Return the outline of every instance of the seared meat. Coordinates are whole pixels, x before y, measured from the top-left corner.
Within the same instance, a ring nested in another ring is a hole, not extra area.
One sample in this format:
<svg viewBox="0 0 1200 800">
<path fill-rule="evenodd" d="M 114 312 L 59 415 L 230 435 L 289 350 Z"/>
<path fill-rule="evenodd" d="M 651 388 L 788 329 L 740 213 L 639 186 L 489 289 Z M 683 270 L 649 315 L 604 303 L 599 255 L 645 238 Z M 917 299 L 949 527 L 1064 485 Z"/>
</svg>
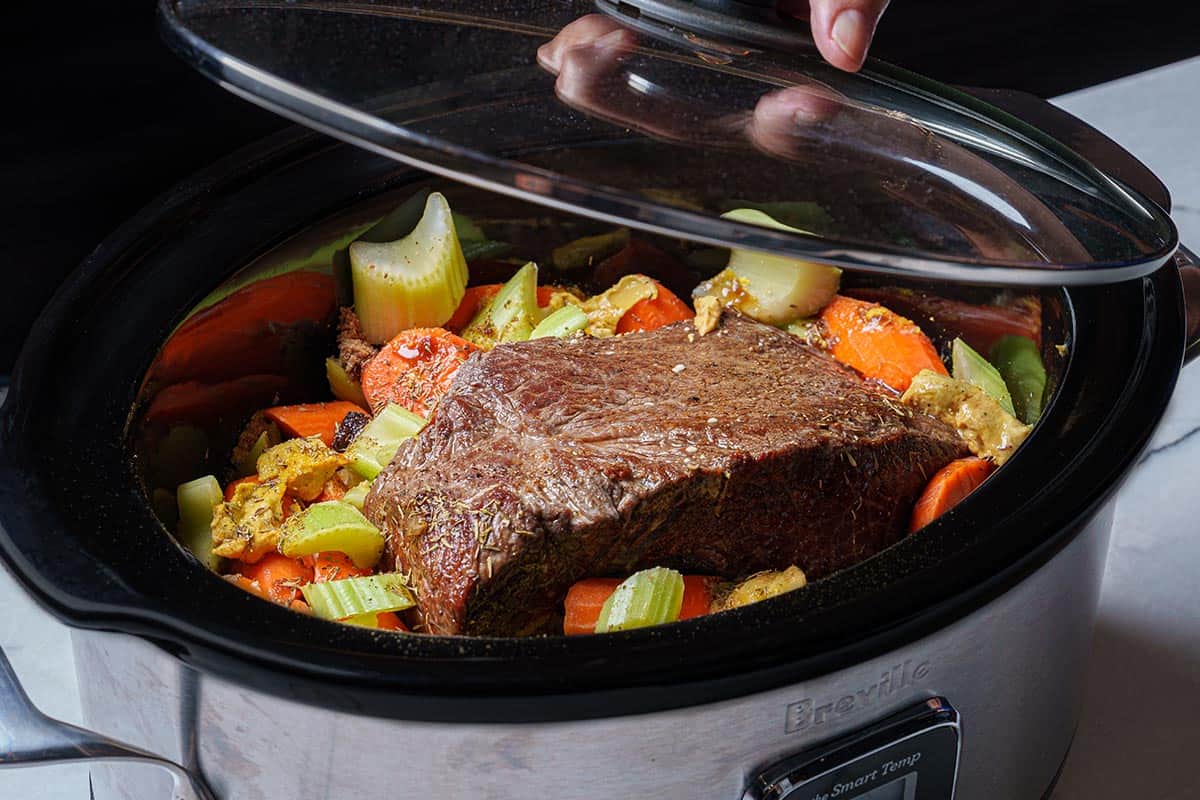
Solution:
<svg viewBox="0 0 1200 800">
<path fill-rule="evenodd" d="M 360 381 L 362 366 L 378 352 L 378 348 L 366 340 L 362 332 L 360 320 L 351 308 L 343 307 L 339 309 L 339 320 L 337 340 L 340 365 L 354 382 Z"/>
<path fill-rule="evenodd" d="M 402 446 L 367 498 L 366 513 L 388 536 L 388 561 L 412 577 L 428 632 L 508 635 L 550 630 L 566 588 L 583 576 L 624 575 L 653 564 L 730 578 L 795 564 L 815 579 L 874 554 L 903 536 L 915 498 L 936 469 L 968 452 L 954 430 L 932 418 L 912 411 L 797 337 L 743 317 L 725 315 L 716 331 L 700 337 L 691 322 L 613 338 L 550 338 L 499 347 L 468 359 L 422 434 Z"/>
</svg>

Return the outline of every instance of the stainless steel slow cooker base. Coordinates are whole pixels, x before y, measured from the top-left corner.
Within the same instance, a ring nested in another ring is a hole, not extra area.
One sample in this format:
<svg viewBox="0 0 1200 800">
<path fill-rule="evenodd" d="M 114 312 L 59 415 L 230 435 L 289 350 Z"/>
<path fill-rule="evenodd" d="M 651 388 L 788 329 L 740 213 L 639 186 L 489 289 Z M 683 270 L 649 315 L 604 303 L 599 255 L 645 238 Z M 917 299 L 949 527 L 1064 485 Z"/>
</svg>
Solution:
<svg viewBox="0 0 1200 800">
<path fill-rule="evenodd" d="M 1036 800 L 1051 786 L 1077 726 L 1082 680 L 1112 523 L 1111 505 L 1096 516 L 1072 543 L 1010 591 L 944 629 L 903 648 L 817 679 L 730 701 L 643 715 L 547 724 L 476 724 L 412 722 L 345 713 L 269 696 L 192 669 L 153 644 L 138 637 L 78 629 L 72 634 L 87 726 L 200 771 L 219 797 L 253 800 L 392 797 L 609 799 L 647 797 L 736 800 L 759 771 L 780 759 L 859 728 L 895 711 L 935 695 L 947 698 L 961 714 L 962 744 L 956 795 L 957 800 Z M 92 777 L 96 800 L 156 800 L 171 796 L 171 776 L 141 764 L 95 766 Z"/>
</svg>

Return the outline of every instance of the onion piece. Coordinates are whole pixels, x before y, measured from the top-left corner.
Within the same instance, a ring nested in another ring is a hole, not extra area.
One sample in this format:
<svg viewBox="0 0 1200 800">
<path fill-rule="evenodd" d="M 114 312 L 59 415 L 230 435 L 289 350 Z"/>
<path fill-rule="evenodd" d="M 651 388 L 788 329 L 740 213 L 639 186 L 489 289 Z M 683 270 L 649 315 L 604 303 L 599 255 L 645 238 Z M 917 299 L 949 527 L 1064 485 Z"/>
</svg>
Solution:
<svg viewBox="0 0 1200 800">
<path fill-rule="evenodd" d="M 817 313 L 837 293 L 841 272 L 838 268 L 792 258 L 742 249 L 732 249 L 726 270 L 696 288 L 693 296 L 715 296 L 725 304 L 763 323 L 780 326 Z M 724 218 L 769 228 L 804 233 L 798 229 L 779 223 L 763 212 L 751 209 L 736 209 L 721 216 Z"/>
</svg>

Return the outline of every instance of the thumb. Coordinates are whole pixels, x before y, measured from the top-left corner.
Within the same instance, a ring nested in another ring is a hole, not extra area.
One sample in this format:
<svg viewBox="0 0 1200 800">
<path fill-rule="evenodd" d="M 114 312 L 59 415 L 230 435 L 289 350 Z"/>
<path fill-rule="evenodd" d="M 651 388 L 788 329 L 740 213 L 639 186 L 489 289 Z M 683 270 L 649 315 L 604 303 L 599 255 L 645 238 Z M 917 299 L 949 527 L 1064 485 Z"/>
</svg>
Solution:
<svg viewBox="0 0 1200 800">
<path fill-rule="evenodd" d="M 888 0 L 810 0 L 810 25 L 814 41 L 824 57 L 834 66 L 849 71 L 857 71 L 864 62 L 878 22 L 888 4 Z"/>
</svg>

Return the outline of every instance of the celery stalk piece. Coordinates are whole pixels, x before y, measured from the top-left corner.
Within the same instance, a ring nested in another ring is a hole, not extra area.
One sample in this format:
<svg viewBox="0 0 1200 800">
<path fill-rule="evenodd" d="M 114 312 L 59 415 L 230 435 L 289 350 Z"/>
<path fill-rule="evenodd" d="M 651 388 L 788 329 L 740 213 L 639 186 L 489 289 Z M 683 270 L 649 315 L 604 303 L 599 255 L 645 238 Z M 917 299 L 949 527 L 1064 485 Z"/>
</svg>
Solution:
<svg viewBox="0 0 1200 800">
<path fill-rule="evenodd" d="M 488 350 L 501 342 L 527 341 L 534 328 L 538 315 L 538 309 L 536 292 L 538 271 L 536 263 L 528 262 L 510 278 L 461 333 L 463 338 Z"/>
<path fill-rule="evenodd" d="M 1013 401 L 1003 378 L 996 368 L 960 338 L 955 338 L 952 343 L 952 374 L 954 378 L 972 384 L 985 392 L 991 397 L 1009 414 L 1015 416 Z"/>
<path fill-rule="evenodd" d="M 736 286 L 700 284 L 694 295 L 712 294 L 758 321 L 779 326 L 816 313 L 829 302 L 838 290 L 841 272 L 838 268 L 787 257 L 734 248 L 731 252 L 727 269 L 736 279 Z M 780 223 L 761 211 L 750 209 L 736 209 L 721 215 L 725 219 L 771 228 L 799 233 L 804 231 Z"/>
<path fill-rule="evenodd" d="M 355 306 L 365 337 L 373 343 L 384 343 L 407 328 L 440 326 L 451 317 L 464 295 L 468 276 L 467 264 L 457 237 L 449 205 L 442 194 L 434 192 L 427 199 L 423 216 L 409 235 L 396 241 L 381 243 L 358 241 L 349 247 Z"/>
<path fill-rule="evenodd" d="M 459 242 L 462 248 L 465 260 L 470 262 L 482 259 L 498 258 L 507 254 L 513 248 L 509 243 L 490 240 L 479 226 L 470 218 L 456 212 L 452 215 Z"/>
<path fill-rule="evenodd" d="M 366 497 L 369 492 L 371 485 L 370 481 L 364 480 L 353 487 L 346 492 L 342 499 L 345 502 L 362 511 L 364 506 Z"/>
<path fill-rule="evenodd" d="M 279 549 L 282 554 L 293 559 L 327 551 L 341 552 L 348 556 L 357 567 L 364 569 L 373 568 L 381 556 L 384 548 L 384 535 L 363 516 L 362 512 L 351 504 L 337 500 L 311 504 L 301 512 L 288 517 L 283 526 Z"/>
<path fill-rule="evenodd" d="M 634 574 L 621 583 L 604 603 L 595 628 L 595 633 L 601 633 L 657 625 L 677 620 L 680 612 L 684 589 L 684 582 L 681 574 L 675 570 L 659 567 L 655 567 Z"/>
<path fill-rule="evenodd" d="M 829 214 L 819 203 L 812 201 L 792 201 L 758 202 L 741 199 L 733 199 L 723 206 L 731 210 L 748 209 L 762 212 L 781 224 L 808 232 L 819 233 L 833 231 L 833 221 Z"/>
<path fill-rule="evenodd" d="M 373 480 L 391 460 L 402 441 L 417 435 L 427 422 L 424 418 L 396 404 L 390 404 L 367 424 L 350 445 L 346 452 L 350 468 L 367 480 Z"/>
<path fill-rule="evenodd" d="M 620 228 L 613 231 L 574 240 L 554 249 L 551 256 L 551 262 L 556 269 L 566 271 L 582 268 L 592 265 L 624 248 L 630 242 L 630 232 L 628 228 Z"/>
<path fill-rule="evenodd" d="M 370 576 L 359 576 L 318 583 L 310 583 L 301 587 L 302 594 L 316 616 L 327 620 L 341 620 L 366 614 L 376 614 L 407 609 L 415 605 L 415 599 L 406 585 L 402 576 L 396 573 L 383 573 Z"/>
<path fill-rule="evenodd" d="M 990 352 L 991 359 L 1011 393 L 1012 404 L 1018 418 L 1030 425 L 1037 421 L 1042 411 L 1047 380 L 1047 375 L 1037 344 L 1031 338 L 1015 335 L 1003 335 L 993 345 Z"/>
<path fill-rule="evenodd" d="M 206 476 L 178 485 L 176 494 L 179 516 L 179 537 L 190 552 L 213 571 L 218 570 L 220 559 L 213 552 L 211 527 L 214 507 L 223 501 L 223 494 L 216 478 L 211 475 Z"/>
<path fill-rule="evenodd" d="M 237 458 L 234 465 L 239 477 L 246 477 L 256 473 L 258 460 L 266 450 L 281 441 L 281 436 L 276 425 L 271 423 L 270 428 L 261 432 L 251 448 L 241 457 Z"/>
<path fill-rule="evenodd" d="M 534 339 L 546 337 L 555 337 L 560 338 L 585 329 L 588 323 L 588 316 L 582 309 L 573 305 L 565 305 L 544 318 L 533 330 L 529 338 Z"/>
<path fill-rule="evenodd" d="M 332 394 L 338 399 L 354 403 L 362 408 L 367 409 L 368 405 L 363 394 L 360 384 L 352 379 L 336 358 L 327 358 L 325 362 L 326 375 Z"/>
<path fill-rule="evenodd" d="M 453 212 L 452 217 L 459 242 L 464 245 L 468 242 L 479 242 L 486 241 L 487 237 L 479 226 L 471 219 L 465 215 L 457 212 Z"/>
<path fill-rule="evenodd" d="M 508 254 L 513 248 L 509 243 L 491 240 L 463 240 L 462 245 L 465 260 L 471 262 L 483 259 L 490 259 L 499 258 Z"/>
</svg>

